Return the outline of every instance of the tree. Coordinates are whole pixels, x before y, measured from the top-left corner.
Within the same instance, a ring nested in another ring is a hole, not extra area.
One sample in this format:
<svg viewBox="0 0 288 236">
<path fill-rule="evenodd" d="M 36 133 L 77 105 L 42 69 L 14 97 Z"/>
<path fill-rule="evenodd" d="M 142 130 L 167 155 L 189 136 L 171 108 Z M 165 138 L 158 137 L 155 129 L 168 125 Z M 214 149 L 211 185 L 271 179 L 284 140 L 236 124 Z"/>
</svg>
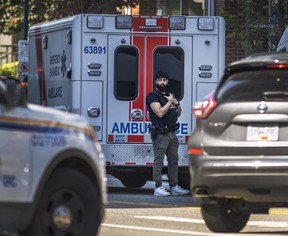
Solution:
<svg viewBox="0 0 288 236">
<path fill-rule="evenodd" d="M 287 23 L 284 16 L 288 13 L 288 0 L 265 0 L 267 1 L 259 0 L 226 0 L 225 4 L 224 17 L 226 21 L 227 31 L 227 39 L 244 48 L 246 52 L 246 56 L 251 54 L 251 53 L 263 51 L 275 51 L 278 43 Z"/>
<path fill-rule="evenodd" d="M 81 0 L 29 0 L 29 26 L 42 22 L 61 18 L 83 13 L 88 14 L 92 13 L 97 14 L 120 13 L 117 11 L 117 7 L 127 6 L 134 7 L 138 4 L 139 0 L 91 0 L 87 1 Z M 19 32 L 23 31 L 24 11 L 24 0 L 0 0 L 0 31 L 4 34 L 10 35 Z"/>
</svg>

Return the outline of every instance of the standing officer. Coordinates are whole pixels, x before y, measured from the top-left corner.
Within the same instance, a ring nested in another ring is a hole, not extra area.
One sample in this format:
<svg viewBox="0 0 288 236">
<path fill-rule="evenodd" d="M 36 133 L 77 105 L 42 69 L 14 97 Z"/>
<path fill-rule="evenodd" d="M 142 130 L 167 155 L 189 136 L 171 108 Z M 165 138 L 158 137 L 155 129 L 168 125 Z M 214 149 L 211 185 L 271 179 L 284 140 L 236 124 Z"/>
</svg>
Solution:
<svg viewBox="0 0 288 236">
<path fill-rule="evenodd" d="M 181 110 L 180 104 L 172 94 L 167 92 L 168 80 L 169 77 L 167 73 L 161 71 L 156 74 L 155 82 L 156 88 L 153 92 L 149 93 L 146 99 L 146 103 L 148 107 L 149 115 L 152 125 L 150 129 L 154 152 L 153 173 L 153 179 L 155 182 L 156 187 L 154 191 L 155 196 L 182 195 L 188 194 L 190 192 L 182 188 L 178 185 L 178 162 L 179 158 L 178 154 L 179 142 L 175 132 L 179 128 L 176 123 L 178 118 L 181 114 L 182 108 Z M 168 176 L 171 193 L 166 190 L 162 185 L 162 175 L 161 171 L 163 168 L 163 164 L 165 153 L 167 157 L 168 167 Z"/>
</svg>

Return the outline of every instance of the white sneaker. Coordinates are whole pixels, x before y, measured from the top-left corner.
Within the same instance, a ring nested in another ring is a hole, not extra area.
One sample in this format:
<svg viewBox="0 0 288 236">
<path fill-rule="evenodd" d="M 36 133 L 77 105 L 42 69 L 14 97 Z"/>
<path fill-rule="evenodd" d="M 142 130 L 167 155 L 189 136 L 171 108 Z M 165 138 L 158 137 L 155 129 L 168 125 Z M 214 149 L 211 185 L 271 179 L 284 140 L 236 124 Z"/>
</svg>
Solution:
<svg viewBox="0 0 288 236">
<path fill-rule="evenodd" d="M 177 185 L 173 187 L 172 186 L 171 191 L 172 195 L 176 196 L 177 195 L 185 195 L 189 193 L 189 190 L 186 190 L 182 188 L 178 185 Z"/>
<path fill-rule="evenodd" d="M 161 186 L 157 188 L 154 190 L 154 195 L 157 196 L 162 196 L 162 197 L 166 196 L 170 196 L 172 194 L 166 190 L 163 186 Z"/>
</svg>

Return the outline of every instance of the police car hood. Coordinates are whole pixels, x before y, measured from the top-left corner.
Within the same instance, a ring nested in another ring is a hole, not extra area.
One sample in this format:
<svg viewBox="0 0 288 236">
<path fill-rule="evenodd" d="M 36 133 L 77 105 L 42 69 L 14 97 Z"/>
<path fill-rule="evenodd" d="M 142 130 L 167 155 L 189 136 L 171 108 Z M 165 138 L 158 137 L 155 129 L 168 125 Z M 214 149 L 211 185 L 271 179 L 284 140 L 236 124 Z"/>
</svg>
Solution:
<svg viewBox="0 0 288 236">
<path fill-rule="evenodd" d="M 75 114 L 58 110 L 53 108 L 45 107 L 38 105 L 28 103 L 27 106 L 29 112 L 28 114 L 30 118 L 43 120 L 52 121 L 68 124 L 70 124 L 74 126 L 78 126 L 84 128 L 88 126 L 89 126 L 89 122 L 83 117 L 77 114 Z"/>
</svg>

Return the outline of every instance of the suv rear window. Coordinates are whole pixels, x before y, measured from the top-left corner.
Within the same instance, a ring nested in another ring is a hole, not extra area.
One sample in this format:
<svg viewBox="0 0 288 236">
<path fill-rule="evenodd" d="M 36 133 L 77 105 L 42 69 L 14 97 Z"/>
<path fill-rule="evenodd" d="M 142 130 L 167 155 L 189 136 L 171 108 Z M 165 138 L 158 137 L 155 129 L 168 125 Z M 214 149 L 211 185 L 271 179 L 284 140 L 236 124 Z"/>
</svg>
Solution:
<svg viewBox="0 0 288 236">
<path fill-rule="evenodd" d="M 230 76 L 216 92 L 216 101 L 219 103 L 227 102 L 256 101 L 280 100 L 287 101 L 288 99 L 288 74 L 287 70 L 263 70 L 259 71 L 249 71 L 236 73 Z"/>
</svg>

